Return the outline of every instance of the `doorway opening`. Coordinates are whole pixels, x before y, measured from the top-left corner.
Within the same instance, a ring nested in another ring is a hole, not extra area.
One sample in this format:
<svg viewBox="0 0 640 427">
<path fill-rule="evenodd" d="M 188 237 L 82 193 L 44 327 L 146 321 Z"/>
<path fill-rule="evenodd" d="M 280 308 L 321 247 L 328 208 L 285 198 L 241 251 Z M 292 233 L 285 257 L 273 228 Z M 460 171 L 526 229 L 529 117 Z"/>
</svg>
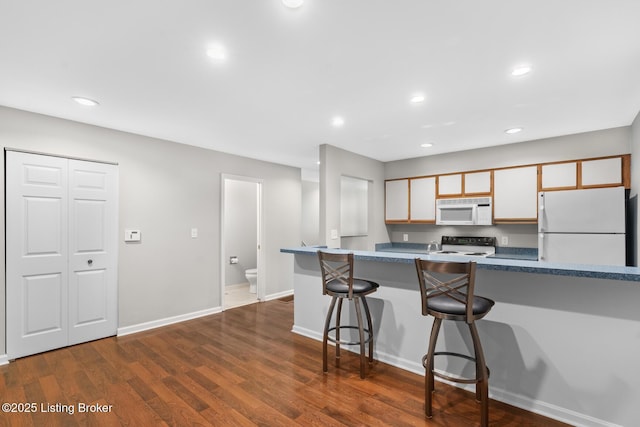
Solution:
<svg viewBox="0 0 640 427">
<path fill-rule="evenodd" d="M 264 299 L 263 271 L 261 254 L 262 228 L 262 181 L 255 178 L 230 175 L 222 175 L 221 238 L 221 305 L 223 310 L 254 303 Z"/>
</svg>

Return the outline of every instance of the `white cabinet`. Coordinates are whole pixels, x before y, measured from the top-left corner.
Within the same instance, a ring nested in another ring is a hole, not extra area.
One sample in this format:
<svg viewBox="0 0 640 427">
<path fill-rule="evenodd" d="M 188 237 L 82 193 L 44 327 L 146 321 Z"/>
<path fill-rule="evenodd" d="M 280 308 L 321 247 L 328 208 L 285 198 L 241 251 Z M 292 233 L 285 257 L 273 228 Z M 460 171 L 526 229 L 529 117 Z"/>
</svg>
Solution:
<svg viewBox="0 0 640 427">
<path fill-rule="evenodd" d="M 409 217 L 409 180 L 407 179 L 385 181 L 385 222 L 395 222 L 408 221 Z"/>
<path fill-rule="evenodd" d="M 422 178 L 415 178 L 410 180 L 410 217 L 411 221 L 435 221 L 436 177 L 424 177 Z"/>
<path fill-rule="evenodd" d="M 577 188 L 577 162 L 565 162 L 567 163 L 545 164 L 541 166 L 542 186 L 541 184 L 542 190 L 557 189 L 573 189 Z"/>
<path fill-rule="evenodd" d="M 491 171 L 484 171 L 480 172 L 464 173 L 464 192 L 465 196 L 469 195 L 482 194 L 491 194 Z"/>
<path fill-rule="evenodd" d="M 494 170 L 494 221 L 517 222 L 535 222 L 537 219 L 537 166 L 522 167 Z"/>
<path fill-rule="evenodd" d="M 614 158 L 596 159 L 594 160 L 582 161 L 581 174 L 581 182 L 583 187 L 590 186 L 617 185 L 622 185 L 623 181 L 622 172 L 622 157 L 616 157 Z"/>
<path fill-rule="evenodd" d="M 458 173 L 460 174 L 442 175 L 438 176 L 438 196 L 445 196 L 462 195 L 462 174 Z"/>
</svg>

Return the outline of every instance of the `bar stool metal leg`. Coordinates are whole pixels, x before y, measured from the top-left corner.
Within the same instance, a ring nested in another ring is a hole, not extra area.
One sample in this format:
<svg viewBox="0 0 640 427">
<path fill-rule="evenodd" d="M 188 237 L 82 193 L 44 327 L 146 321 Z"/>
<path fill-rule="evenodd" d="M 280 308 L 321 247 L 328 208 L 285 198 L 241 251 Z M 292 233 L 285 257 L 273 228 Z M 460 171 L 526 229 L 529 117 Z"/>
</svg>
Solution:
<svg viewBox="0 0 640 427">
<path fill-rule="evenodd" d="M 425 368 L 425 414 L 428 418 L 432 418 L 433 413 L 432 408 L 433 393 L 435 388 L 433 371 L 434 367 L 434 362 L 435 350 L 442 319 L 438 318 L 434 318 L 434 319 L 429 342 L 429 346 L 427 354 L 423 360 L 423 364 Z"/>
<path fill-rule="evenodd" d="M 370 312 L 367 301 L 365 296 L 362 296 L 361 299 L 365 310 L 366 320 L 367 318 L 368 334 L 369 358 L 369 364 L 373 363 L 373 342 L 374 344 L 373 335 L 373 327 Z"/>
<path fill-rule="evenodd" d="M 340 344 L 341 316 L 342 310 L 343 298 L 338 298 L 338 305 L 336 317 L 335 332 L 335 357 L 337 366 L 339 366 L 340 356 L 341 358 Z"/>
<path fill-rule="evenodd" d="M 489 401 L 488 392 L 488 373 L 480 339 L 475 322 L 471 322 L 469 325 L 474 346 L 476 365 L 476 376 L 477 380 L 476 387 L 476 399 L 481 403 L 481 427 L 488 427 L 488 405 Z"/>
<path fill-rule="evenodd" d="M 358 328 L 360 348 L 360 375 L 361 379 L 365 379 L 365 344 L 364 335 L 362 314 L 362 310 L 360 306 L 359 298 L 354 296 L 354 302 L 356 313 L 357 320 L 358 324 Z"/>
<path fill-rule="evenodd" d="M 328 363 L 327 361 L 328 357 L 327 353 L 328 351 L 327 346 L 328 348 L 328 337 L 330 326 L 330 322 L 334 311 L 337 297 L 333 296 L 331 301 L 329 309 L 326 317 L 324 330 L 323 337 L 323 372 L 326 373 L 328 372 Z"/>
</svg>

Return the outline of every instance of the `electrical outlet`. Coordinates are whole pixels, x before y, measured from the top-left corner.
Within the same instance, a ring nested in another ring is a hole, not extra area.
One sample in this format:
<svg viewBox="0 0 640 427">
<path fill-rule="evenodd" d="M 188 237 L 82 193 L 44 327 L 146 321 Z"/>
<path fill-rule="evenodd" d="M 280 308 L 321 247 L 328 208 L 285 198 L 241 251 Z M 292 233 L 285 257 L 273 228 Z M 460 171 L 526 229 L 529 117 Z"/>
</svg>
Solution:
<svg viewBox="0 0 640 427">
<path fill-rule="evenodd" d="M 502 236 L 501 239 L 501 246 L 508 246 L 509 244 L 509 237 L 507 236 Z"/>
<path fill-rule="evenodd" d="M 408 242 L 409 238 L 408 240 L 408 235 L 407 233 L 403 233 L 403 240 L 404 242 Z"/>
</svg>

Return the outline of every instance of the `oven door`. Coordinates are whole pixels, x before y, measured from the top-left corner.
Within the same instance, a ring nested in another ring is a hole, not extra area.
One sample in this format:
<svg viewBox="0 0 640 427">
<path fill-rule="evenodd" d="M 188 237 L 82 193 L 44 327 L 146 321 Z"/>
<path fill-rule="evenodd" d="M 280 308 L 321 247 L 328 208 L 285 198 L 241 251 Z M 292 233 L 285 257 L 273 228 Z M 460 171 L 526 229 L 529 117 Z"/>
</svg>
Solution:
<svg viewBox="0 0 640 427">
<path fill-rule="evenodd" d="M 446 205 L 438 206 L 436 214 L 436 224 L 441 225 L 473 225 L 477 223 L 477 205 L 473 204 L 460 204 L 456 205 Z"/>
</svg>

